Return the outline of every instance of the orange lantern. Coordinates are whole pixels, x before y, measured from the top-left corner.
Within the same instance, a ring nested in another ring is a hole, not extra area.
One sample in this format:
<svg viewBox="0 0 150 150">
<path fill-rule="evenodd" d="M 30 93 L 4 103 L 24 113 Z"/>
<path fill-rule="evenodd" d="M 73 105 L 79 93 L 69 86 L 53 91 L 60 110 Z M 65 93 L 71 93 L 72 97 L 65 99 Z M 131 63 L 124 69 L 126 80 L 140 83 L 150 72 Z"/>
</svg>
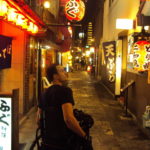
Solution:
<svg viewBox="0 0 150 150">
<path fill-rule="evenodd" d="M 70 0 L 66 3 L 65 8 L 65 14 L 68 20 L 73 21 L 71 22 L 81 21 L 83 19 L 85 12 L 85 4 L 80 0 Z"/>
<path fill-rule="evenodd" d="M 134 70 L 139 71 L 144 71 L 148 70 L 150 62 L 150 42 L 146 41 L 139 41 L 135 43 L 133 47 L 133 66 Z"/>
</svg>

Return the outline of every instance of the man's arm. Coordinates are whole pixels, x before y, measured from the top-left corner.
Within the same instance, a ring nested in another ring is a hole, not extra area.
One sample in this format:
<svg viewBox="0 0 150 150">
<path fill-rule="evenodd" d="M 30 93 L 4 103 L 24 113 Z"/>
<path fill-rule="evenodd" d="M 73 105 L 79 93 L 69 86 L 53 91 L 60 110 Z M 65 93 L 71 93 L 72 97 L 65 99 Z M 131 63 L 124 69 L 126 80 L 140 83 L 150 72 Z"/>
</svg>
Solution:
<svg viewBox="0 0 150 150">
<path fill-rule="evenodd" d="M 86 135 L 86 134 L 80 126 L 78 122 L 74 116 L 73 111 L 73 107 L 71 103 L 66 103 L 62 105 L 63 114 L 65 123 L 66 123 L 67 127 L 77 134 L 82 137 L 85 137 Z"/>
</svg>

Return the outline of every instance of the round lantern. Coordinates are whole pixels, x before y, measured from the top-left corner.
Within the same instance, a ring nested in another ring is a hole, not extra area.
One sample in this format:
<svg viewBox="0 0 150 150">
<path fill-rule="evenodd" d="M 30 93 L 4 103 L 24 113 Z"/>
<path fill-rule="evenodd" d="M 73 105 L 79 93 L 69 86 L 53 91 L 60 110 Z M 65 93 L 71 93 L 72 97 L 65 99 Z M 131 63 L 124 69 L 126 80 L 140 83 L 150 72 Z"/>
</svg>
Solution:
<svg viewBox="0 0 150 150">
<path fill-rule="evenodd" d="M 148 70 L 150 62 L 150 42 L 146 41 L 139 41 L 135 43 L 133 47 L 133 66 L 134 70 L 139 71 L 144 71 Z"/>
<path fill-rule="evenodd" d="M 80 0 L 70 0 L 66 3 L 65 8 L 65 14 L 68 20 L 70 20 L 72 22 L 77 22 L 82 20 L 84 16 L 85 12 L 85 7 L 84 3 Z"/>
</svg>

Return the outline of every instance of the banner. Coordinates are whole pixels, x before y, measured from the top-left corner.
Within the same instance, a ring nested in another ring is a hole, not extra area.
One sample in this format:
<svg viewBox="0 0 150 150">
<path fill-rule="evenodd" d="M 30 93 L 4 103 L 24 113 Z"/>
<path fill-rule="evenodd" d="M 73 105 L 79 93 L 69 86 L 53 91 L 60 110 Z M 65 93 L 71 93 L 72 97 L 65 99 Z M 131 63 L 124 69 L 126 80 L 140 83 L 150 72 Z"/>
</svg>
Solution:
<svg viewBox="0 0 150 150">
<path fill-rule="evenodd" d="M 0 69 L 9 68 L 11 67 L 11 63 L 12 49 L 12 38 L 1 35 L 0 36 Z"/>
<path fill-rule="evenodd" d="M 107 74 L 108 75 L 108 79 L 110 82 L 114 82 L 115 80 L 115 72 L 116 64 L 115 66 L 116 58 L 116 43 L 115 41 L 111 41 L 109 42 L 105 42 L 103 43 L 104 55 L 106 64 Z"/>
</svg>

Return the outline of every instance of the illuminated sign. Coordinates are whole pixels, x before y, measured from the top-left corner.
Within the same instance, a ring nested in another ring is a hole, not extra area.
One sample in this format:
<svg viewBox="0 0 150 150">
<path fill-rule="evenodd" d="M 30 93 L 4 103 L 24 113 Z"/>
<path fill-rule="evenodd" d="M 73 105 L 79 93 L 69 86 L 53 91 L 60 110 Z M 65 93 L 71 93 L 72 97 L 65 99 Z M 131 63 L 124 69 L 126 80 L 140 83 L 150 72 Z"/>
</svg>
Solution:
<svg viewBox="0 0 150 150">
<path fill-rule="evenodd" d="M 26 15 L 26 17 L 17 7 L 16 9 L 14 5 L 12 8 L 12 5 L 4 0 L 0 0 L 0 17 L 3 17 L 3 19 L 8 21 L 16 25 L 16 26 L 20 26 L 21 28 L 26 30 L 34 34 L 38 32 L 38 27 L 30 18 L 29 20 L 29 16 Z"/>
<path fill-rule="evenodd" d="M 129 19 L 116 19 L 116 29 L 133 29 L 133 20 Z"/>
<path fill-rule="evenodd" d="M 9 97 L 0 97 L 0 150 L 11 150 L 12 144 L 12 109 L 11 105 L 12 107 L 11 101 L 12 103 L 12 99 Z"/>
<path fill-rule="evenodd" d="M 133 49 L 133 66 L 134 70 L 139 71 L 144 71 L 148 70 L 149 65 L 150 61 L 150 42 L 144 41 L 139 41 L 135 43 Z"/>
<path fill-rule="evenodd" d="M 80 0 L 69 0 L 65 6 L 65 12 L 67 19 L 73 22 L 77 21 L 81 21 L 83 19 L 85 12 L 85 7 L 84 3 Z"/>
</svg>

